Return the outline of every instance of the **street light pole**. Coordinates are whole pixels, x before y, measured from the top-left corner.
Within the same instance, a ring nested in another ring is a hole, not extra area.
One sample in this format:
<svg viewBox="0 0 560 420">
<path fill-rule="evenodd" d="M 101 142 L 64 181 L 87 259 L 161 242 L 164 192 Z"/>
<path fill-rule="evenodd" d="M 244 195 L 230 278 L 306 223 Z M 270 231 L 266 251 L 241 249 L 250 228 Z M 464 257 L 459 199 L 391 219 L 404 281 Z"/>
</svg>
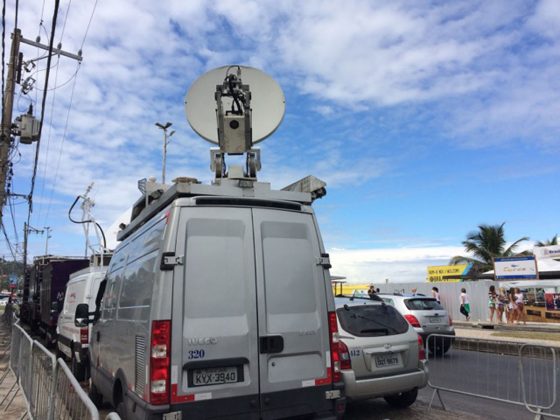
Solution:
<svg viewBox="0 0 560 420">
<path fill-rule="evenodd" d="M 46 231 L 46 242 L 45 251 L 45 255 L 48 255 L 48 242 L 50 237 L 51 239 L 50 233 L 52 229 L 49 227 L 44 227 L 44 228 Z"/>
<path fill-rule="evenodd" d="M 160 123 L 155 123 L 156 126 L 163 130 L 163 145 L 162 168 L 162 184 L 165 184 L 166 162 L 167 148 L 168 143 L 169 145 L 169 140 L 168 140 L 175 132 L 176 131 L 172 131 L 168 134 L 167 129 L 172 126 L 172 122 L 167 122 L 165 125 Z"/>
</svg>

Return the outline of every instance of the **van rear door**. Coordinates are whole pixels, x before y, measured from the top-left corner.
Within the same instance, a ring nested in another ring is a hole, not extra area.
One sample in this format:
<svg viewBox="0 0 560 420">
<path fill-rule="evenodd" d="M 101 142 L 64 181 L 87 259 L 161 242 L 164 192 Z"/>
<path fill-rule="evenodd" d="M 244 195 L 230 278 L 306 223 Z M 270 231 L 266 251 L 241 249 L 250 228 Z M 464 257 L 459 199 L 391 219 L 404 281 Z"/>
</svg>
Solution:
<svg viewBox="0 0 560 420">
<path fill-rule="evenodd" d="M 231 404 L 210 402 L 204 409 L 205 416 L 210 417 L 214 414 L 229 413 L 230 417 L 259 418 L 259 384 L 257 312 L 252 215 L 250 208 L 206 208 L 182 207 L 179 216 L 176 255 L 183 257 L 183 263 L 174 268 L 172 342 L 171 404 L 228 398 Z"/>
<path fill-rule="evenodd" d="M 313 214 L 269 209 L 253 209 L 258 302 L 261 407 L 263 418 L 267 418 L 267 412 L 274 416 L 283 411 L 291 416 L 329 410 L 333 403 L 325 399 L 325 388 L 320 385 L 332 387 L 329 372 L 330 363 L 327 302 L 324 274 L 318 235 Z"/>
</svg>

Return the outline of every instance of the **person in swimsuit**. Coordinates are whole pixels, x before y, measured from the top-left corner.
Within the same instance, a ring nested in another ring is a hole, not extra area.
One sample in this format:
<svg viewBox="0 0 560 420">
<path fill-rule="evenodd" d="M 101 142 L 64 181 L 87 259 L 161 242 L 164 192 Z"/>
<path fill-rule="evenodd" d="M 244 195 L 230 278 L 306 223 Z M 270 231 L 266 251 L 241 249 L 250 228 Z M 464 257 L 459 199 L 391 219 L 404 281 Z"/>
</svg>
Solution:
<svg viewBox="0 0 560 420">
<path fill-rule="evenodd" d="M 495 290 L 495 286 L 491 285 L 489 288 L 488 297 L 488 304 L 490 315 L 490 323 L 494 322 L 493 321 L 494 315 L 496 313 L 497 305 L 497 298 L 498 296 Z"/>
<path fill-rule="evenodd" d="M 522 292 L 521 292 L 519 288 L 517 288 L 516 287 L 514 296 L 515 300 L 515 303 L 516 307 L 515 307 L 517 322 L 518 324 L 522 319 L 524 324 L 526 324 L 526 315 L 524 309 L 524 296 Z"/>
</svg>

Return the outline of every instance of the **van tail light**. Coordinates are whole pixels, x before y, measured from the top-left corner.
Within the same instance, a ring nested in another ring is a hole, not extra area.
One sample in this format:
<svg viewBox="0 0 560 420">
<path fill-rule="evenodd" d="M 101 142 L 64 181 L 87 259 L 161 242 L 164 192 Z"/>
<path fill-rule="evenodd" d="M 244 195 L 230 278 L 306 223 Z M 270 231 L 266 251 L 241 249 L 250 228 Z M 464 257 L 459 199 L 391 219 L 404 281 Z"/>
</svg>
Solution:
<svg viewBox="0 0 560 420">
<path fill-rule="evenodd" d="M 421 336 L 419 334 L 418 337 L 418 356 L 419 360 L 426 360 L 426 354 L 424 344 L 424 342 Z"/>
<path fill-rule="evenodd" d="M 329 319 L 330 347 L 331 360 L 332 378 L 334 383 L 342 381 L 341 368 L 341 363 L 340 344 L 338 330 L 337 319 L 336 312 L 328 312 Z"/>
<path fill-rule="evenodd" d="M 170 362 L 171 324 L 171 320 L 158 320 L 152 322 L 151 342 L 150 353 L 150 371 L 149 394 L 150 403 L 156 405 L 165 404 L 169 404 L 170 380 Z"/>
<path fill-rule="evenodd" d="M 417 318 L 413 315 L 407 314 L 408 315 L 404 315 L 405 319 L 408 321 L 411 326 L 415 327 L 420 328 L 421 326 Z"/>
<path fill-rule="evenodd" d="M 80 344 L 88 344 L 89 340 L 89 328 L 87 327 L 83 327 L 81 328 L 80 329 Z"/>
<path fill-rule="evenodd" d="M 352 368 L 351 364 L 351 360 L 348 348 L 344 342 L 340 341 L 338 345 L 339 345 L 340 361 L 340 369 L 342 370 L 347 369 L 351 369 Z"/>
</svg>

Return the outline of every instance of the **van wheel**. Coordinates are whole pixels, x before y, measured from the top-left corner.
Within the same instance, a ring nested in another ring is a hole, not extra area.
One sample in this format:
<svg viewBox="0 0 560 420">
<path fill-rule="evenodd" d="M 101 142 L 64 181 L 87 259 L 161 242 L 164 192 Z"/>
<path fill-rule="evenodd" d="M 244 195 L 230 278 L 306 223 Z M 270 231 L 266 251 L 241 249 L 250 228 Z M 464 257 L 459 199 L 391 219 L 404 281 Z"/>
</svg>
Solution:
<svg viewBox="0 0 560 420">
<path fill-rule="evenodd" d="M 126 411 L 126 407 L 124 402 L 122 401 L 120 401 L 117 406 L 116 411 L 119 416 L 122 420 L 126 420 L 127 418 Z"/>
<path fill-rule="evenodd" d="M 396 394 L 384 397 L 387 403 L 393 407 L 398 408 L 406 408 L 413 404 L 416 401 L 418 392 L 417 388 L 409 391 Z"/>
<path fill-rule="evenodd" d="M 81 382 L 85 380 L 85 371 L 86 371 L 84 363 L 79 363 L 76 358 L 74 354 L 72 355 L 71 366 L 71 370 L 74 376 L 77 380 L 79 382 Z"/>
<path fill-rule="evenodd" d="M 89 391 L 88 395 L 89 397 L 96 407 L 101 407 L 101 406 L 103 402 L 103 398 L 102 394 L 98 392 L 97 388 L 93 383 L 93 382 L 90 377 L 89 386 Z"/>
</svg>

